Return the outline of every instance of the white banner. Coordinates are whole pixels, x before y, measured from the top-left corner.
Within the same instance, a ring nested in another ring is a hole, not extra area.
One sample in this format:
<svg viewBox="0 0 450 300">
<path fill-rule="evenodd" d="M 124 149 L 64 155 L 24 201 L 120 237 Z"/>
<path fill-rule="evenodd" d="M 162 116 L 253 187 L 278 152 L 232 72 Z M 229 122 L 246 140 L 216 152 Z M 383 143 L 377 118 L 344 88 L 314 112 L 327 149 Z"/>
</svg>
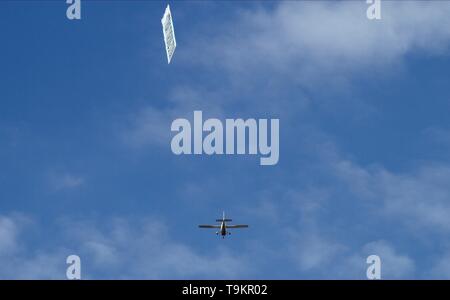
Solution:
<svg viewBox="0 0 450 300">
<path fill-rule="evenodd" d="M 176 42 L 173 23 L 169 4 L 166 9 L 162 19 L 161 20 L 163 28 L 164 39 L 166 51 L 168 62 L 170 64 L 173 55 L 175 51 L 176 46 Z"/>
</svg>

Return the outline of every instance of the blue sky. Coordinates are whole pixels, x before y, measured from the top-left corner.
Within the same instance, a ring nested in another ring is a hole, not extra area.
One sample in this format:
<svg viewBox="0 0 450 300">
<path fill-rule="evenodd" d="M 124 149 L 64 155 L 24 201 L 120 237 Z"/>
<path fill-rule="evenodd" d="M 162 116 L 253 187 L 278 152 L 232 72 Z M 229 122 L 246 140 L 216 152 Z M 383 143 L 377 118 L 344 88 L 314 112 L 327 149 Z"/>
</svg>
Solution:
<svg viewBox="0 0 450 300">
<path fill-rule="evenodd" d="M 0 14 L 0 278 L 65 278 L 67 255 L 76 254 L 81 257 L 83 278 L 240 279 L 303 279 L 366 278 L 366 257 L 375 253 L 382 258 L 382 278 L 397 279 L 450 278 L 450 156 L 450 95 L 449 86 L 450 2 L 440 1 L 385 1 L 382 5 L 382 21 L 368 21 L 365 1 L 316 2 L 308 1 L 82 1 L 82 21 L 68 21 L 65 1 L 1 1 Z M 192 119 L 193 110 L 202 110 L 206 118 L 280 118 L 280 160 L 276 166 L 260 166 L 256 156 L 176 156 L 170 151 L 171 121 L 181 117 Z M 212 222 L 224 211 L 237 222 L 250 223 L 249 230 L 241 230 L 223 241 L 212 232 L 199 230 L 196 224 Z M 167 3 L 171 4 L 178 46 L 171 64 L 167 65 L 160 21 Z"/>
</svg>

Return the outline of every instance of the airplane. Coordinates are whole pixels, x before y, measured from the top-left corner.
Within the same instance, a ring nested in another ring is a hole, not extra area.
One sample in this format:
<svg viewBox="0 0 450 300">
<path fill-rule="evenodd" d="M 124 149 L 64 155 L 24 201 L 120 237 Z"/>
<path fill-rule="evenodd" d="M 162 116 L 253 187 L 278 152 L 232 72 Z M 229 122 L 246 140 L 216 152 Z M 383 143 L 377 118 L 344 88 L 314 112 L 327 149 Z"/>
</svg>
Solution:
<svg viewBox="0 0 450 300">
<path fill-rule="evenodd" d="M 219 232 L 222 237 L 222 240 L 227 234 L 231 236 L 231 232 L 229 231 L 227 231 L 227 229 L 238 228 L 247 228 L 250 226 L 246 225 L 227 225 L 226 222 L 230 222 L 233 220 L 225 218 L 225 212 L 223 212 L 223 216 L 222 219 L 216 219 L 216 222 L 220 222 L 222 224 L 218 225 L 199 225 L 199 228 L 216 228 L 221 230 L 219 231 L 218 232 L 217 230 L 216 235 L 219 235 Z"/>
</svg>

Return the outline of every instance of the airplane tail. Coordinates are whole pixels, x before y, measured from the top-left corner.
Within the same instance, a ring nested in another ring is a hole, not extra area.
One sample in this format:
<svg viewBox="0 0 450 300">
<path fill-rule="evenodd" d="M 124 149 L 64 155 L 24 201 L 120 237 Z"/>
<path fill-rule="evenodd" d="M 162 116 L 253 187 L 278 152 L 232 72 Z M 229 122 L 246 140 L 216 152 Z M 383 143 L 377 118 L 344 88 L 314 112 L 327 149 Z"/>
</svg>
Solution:
<svg viewBox="0 0 450 300">
<path fill-rule="evenodd" d="M 223 218 L 221 219 L 216 219 L 216 222 L 223 222 L 221 221 L 230 222 L 233 220 L 231 219 L 226 219 L 224 210 L 223 212 Z"/>
</svg>

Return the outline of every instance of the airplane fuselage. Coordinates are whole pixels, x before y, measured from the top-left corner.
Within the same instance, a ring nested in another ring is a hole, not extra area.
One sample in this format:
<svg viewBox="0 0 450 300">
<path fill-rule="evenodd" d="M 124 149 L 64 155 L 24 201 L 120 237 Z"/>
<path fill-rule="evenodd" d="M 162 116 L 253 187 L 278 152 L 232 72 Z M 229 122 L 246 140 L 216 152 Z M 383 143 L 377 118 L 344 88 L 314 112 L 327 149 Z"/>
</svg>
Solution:
<svg viewBox="0 0 450 300">
<path fill-rule="evenodd" d="M 227 232 L 226 229 L 226 225 L 225 221 L 222 221 L 220 229 L 220 233 L 222 237 L 226 236 Z"/>
</svg>

